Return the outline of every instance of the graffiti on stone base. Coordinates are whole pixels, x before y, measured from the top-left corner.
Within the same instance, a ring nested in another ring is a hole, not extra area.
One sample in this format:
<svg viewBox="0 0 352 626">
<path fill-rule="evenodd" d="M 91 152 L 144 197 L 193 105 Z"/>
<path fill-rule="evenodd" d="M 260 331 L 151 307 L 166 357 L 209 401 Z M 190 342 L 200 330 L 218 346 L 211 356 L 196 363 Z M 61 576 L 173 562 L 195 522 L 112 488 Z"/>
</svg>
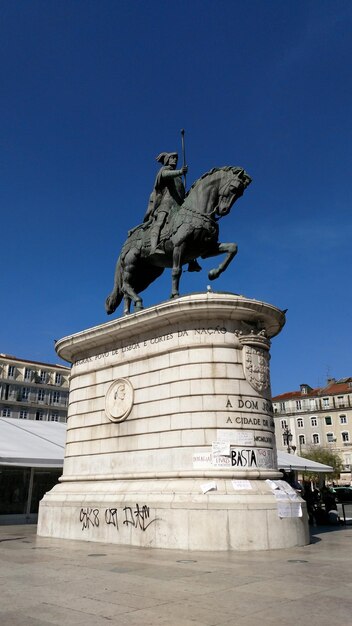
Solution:
<svg viewBox="0 0 352 626">
<path fill-rule="evenodd" d="M 105 521 L 107 525 L 111 525 L 115 527 L 117 531 L 118 529 L 119 531 L 118 520 L 118 513 L 117 508 L 108 508 L 110 509 L 105 509 Z"/>
<path fill-rule="evenodd" d="M 81 508 L 80 513 L 80 521 L 82 524 L 82 530 L 87 529 L 91 527 L 99 527 L 99 509 L 95 508 L 85 507 L 87 508 Z"/>
<path fill-rule="evenodd" d="M 129 506 L 124 507 L 120 512 L 117 508 L 109 508 L 103 509 L 102 515 L 99 508 L 84 507 L 80 509 L 79 519 L 82 525 L 81 529 L 82 531 L 94 528 L 98 528 L 102 524 L 114 527 L 118 533 L 120 529 L 120 522 L 122 519 L 122 527 L 126 527 L 131 526 L 144 532 L 146 531 L 148 527 L 159 519 L 150 515 L 150 508 L 146 505 L 141 505 L 137 503 L 134 508 Z"/>
<path fill-rule="evenodd" d="M 125 519 L 122 523 L 126 525 L 131 525 L 135 528 L 140 528 L 144 532 L 151 524 L 155 522 L 159 518 L 150 519 L 150 510 L 148 506 L 144 504 L 141 508 L 137 503 L 135 510 L 132 510 L 132 507 L 124 507 Z"/>
</svg>

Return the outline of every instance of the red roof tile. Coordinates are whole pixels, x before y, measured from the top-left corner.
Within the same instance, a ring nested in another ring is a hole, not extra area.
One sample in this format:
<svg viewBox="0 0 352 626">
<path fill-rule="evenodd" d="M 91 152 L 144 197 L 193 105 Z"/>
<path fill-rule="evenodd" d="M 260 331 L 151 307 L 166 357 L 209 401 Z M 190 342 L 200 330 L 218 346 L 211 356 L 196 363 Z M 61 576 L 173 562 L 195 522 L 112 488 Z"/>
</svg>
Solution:
<svg viewBox="0 0 352 626">
<path fill-rule="evenodd" d="M 308 393 L 304 393 L 300 390 L 283 393 L 273 397 L 273 402 L 277 402 L 291 399 L 300 398 L 319 397 L 331 395 L 343 395 L 347 393 L 352 393 L 352 378 L 344 378 L 339 381 L 334 381 L 324 387 L 312 389 L 309 390 Z"/>
</svg>

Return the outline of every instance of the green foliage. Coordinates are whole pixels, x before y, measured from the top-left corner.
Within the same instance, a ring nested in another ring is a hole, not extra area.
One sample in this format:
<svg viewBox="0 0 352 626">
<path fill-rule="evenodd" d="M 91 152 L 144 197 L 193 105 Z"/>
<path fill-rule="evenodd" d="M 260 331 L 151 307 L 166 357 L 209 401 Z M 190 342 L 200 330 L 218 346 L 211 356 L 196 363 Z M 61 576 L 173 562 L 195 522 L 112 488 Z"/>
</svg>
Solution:
<svg viewBox="0 0 352 626">
<path fill-rule="evenodd" d="M 302 457 L 333 467 L 334 471 L 325 475 L 332 479 L 338 479 L 342 470 L 343 466 L 343 462 L 338 453 L 334 451 L 327 448 L 315 446 L 310 448 L 306 451 L 301 454 Z M 310 478 L 317 478 L 320 476 L 313 472 L 308 472 L 304 475 Z M 322 473 L 319 474 L 322 476 Z"/>
</svg>

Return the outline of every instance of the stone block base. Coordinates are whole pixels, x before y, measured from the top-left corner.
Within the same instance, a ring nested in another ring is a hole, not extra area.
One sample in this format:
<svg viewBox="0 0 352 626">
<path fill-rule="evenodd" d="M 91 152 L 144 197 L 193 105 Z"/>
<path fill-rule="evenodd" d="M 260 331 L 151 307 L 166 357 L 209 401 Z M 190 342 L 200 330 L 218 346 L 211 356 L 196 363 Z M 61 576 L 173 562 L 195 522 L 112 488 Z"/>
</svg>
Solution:
<svg viewBox="0 0 352 626">
<path fill-rule="evenodd" d="M 294 547 L 309 542 L 304 502 L 290 502 L 295 493 L 274 495 L 274 484 L 266 481 L 281 479 L 277 466 L 274 425 L 271 401 L 269 362 L 270 339 L 279 333 L 285 321 L 284 313 L 271 305 L 231 294 L 206 293 L 187 296 L 81 332 L 58 341 L 56 347 L 59 356 L 72 363 L 70 383 L 67 436 L 63 474 L 60 484 L 45 496 L 40 506 L 38 528 L 39 535 L 149 547 L 194 550 L 257 550 Z"/>
<path fill-rule="evenodd" d="M 303 516 L 294 518 L 279 518 L 277 502 L 265 480 L 250 480 L 251 489 L 235 493 L 230 479 L 222 478 L 208 482 L 204 479 L 156 480 L 107 482 L 58 485 L 41 501 L 38 534 L 44 536 L 145 547 L 188 550 L 225 551 L 265 550 L 307 545 L 309 540 L 305 503 L 301 502 Z M 202 489 L 212 484 L 216 489 L 203 494 Z"/>
</svg>

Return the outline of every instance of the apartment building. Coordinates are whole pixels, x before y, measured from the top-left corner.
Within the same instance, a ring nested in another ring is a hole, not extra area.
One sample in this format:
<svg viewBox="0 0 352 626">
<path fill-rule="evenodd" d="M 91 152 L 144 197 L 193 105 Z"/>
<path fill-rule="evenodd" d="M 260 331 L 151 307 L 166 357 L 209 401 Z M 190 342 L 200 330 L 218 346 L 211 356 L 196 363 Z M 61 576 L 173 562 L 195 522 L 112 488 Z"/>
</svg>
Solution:
<svg viewBox="0 0 352 626">
<path fill-rule="evenodd" d="M 21 359 L 14 356 L 0 353 L 0 417 L 45 421 L 67 422 L 68 391 L 70 368 L 62 365 L 57 365 Z"/>
<path fill-rule="evenodd" d="M 338 380 L 329 378 L 325 387 L 313 388 L 306 384 L 301 384 L 299 390 L 281 394 L 273 398 L 273 404 L 276 440 L 278 449 L 283 450 L 287 449 L 287 434 L 293 435 L 289 445 L 299 454 L 312 447 L 317 446 L 326 447 L 339 454 L 343 463 L 343 474 L 340 478 L 345 482 L 350 482 L 352 463 L 352 378 L 345 378 Z"/>
</svg>

